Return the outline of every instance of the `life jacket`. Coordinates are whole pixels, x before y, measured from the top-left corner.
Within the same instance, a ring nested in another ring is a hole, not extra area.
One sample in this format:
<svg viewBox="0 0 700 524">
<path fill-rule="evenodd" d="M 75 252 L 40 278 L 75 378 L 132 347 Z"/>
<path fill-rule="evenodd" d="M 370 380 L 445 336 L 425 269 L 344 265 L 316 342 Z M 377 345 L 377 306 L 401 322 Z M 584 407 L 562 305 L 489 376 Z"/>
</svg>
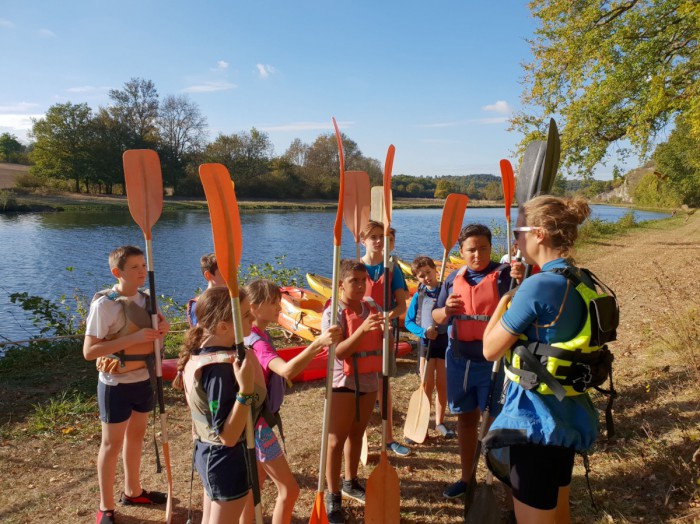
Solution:
<svg viewBox="0 0 700 524">
<path fill-rule="evenodd" d="M 385 273 L 383 269 L 377 281 L 373 281 L 368 274 L 366 278 L 366 286 L 365 297 L 371 297 L 380 309 L 384 307 L 384 289 Z M 391 284 L 393 280 L 393 273 L 395 265 L 392 259 L 390 257 L 388 268 L 389 269 L 388 274 L 390 294 L 390 301 L 393 301 L 393 296 L 391 292 Z"/>
<path fill-rule="evenodd" d="M 508 268 L 509 264 L 501 264 L 474 286 L 469 284 L 464 276 L 467 270 L 467 266 L 462 267 L 458 272 L 453 282 L 453 293 L 460 295 L 464 303 L 464 310 L 461 314 L 453 316 L 452 325 L 452 338 L 462 342 L 469 342 L 483 339 L 485 329 L 500 300 L 498 285 L 498 279 L 504 269 Z"/>
<path fill-rule="evenodd" d="M 206 391 L 201 386 L 201 369 L 209 365 L 216 364 L 232 364 L 238 355 L 235 351 L 219 351 L 202 355 L 191 355 L 184 369 L 183 376 L 183 383 L 187 402 L 190 408 L 193 425 L 193 432 L 200 441 L 215 445 L 222 445 L 221 439 L 214 429 Z M 266 390 L 255 384 L 254 391 L 257 396 L 252 407 L 253 413 L 253 420 L 258 420 L 266 402 Z M 245 432 L 240 437 L 239 442 L 245 439 Z"/>
<path fill-rule="evenodd" d="M 361 374 L 382 372 L 382 361 L 383 333 L 381 330 L 373 330 L 365 334 L 358 343 L 355 352 L 343 361 L 343 371 L 346 376 L 356 375 L 356 386 L 358 380 L 357 376 Z M 340 301 L 339 304 L 347 329 L 347 337 L 351 336 L 363 323 L 365 319 L 346 306 Z M 379 312 L 377 304 L 371 297 L 364 297 L 363 302 L 368 305 L 370 314 Z"/>
<path fill-rule="evenodd" d="M 432 313 L 436 301 L 436 297 L 431 297 L 427 295 L 427 287 L 422 284 L 418 286 L 417 295 L 417 309 L 415 323 L 425 329 L 436 325 L 432 317 Z M 439 336 L 440 335 L 447 333 L 448 328 L 447 324 L 442 324 L 437 326 Z"/>
<path fill-rule="evenodd" d="M 557 268 L 551 271 L 566 276 L 569 285 L 573 285 L 585 303 L 587 314 L 583 327 L 571 340 L 549 344 L 530 341 L 524 336 L 506 354 L 506 373 L 509 379 L 527 390 L 533 390 L 545 395 L 553 395 L 560 401 L 566 397 L 580 395 L 593 388 L 609 395 L 606 417 L 609 437 L 612 435 L 612 403 L 616 394 L 612 380 L 612 363 L 614 358 L 606 344 L 616 340 L 616 330 L 619 324 L 619 308 L 615 293 L 588 270 L 581 268 L 582 272 L 589 276 L 597 289 L 590 289 L 571 268 Z M 608 392 L 599 388 L 608 378 L 610 386 Z"/>
<path fill-rule="evenodd" d="M 111 374 L 123 374 L 147 367 L 151 368 L 154 357 L 154 342 L 146 342 L 130 346 L 113 354 L 96 358 L 96 366 L 98 371 Z M 105 340 L 112 340 L 124 337 L 138 331 L 143 328 L 150 328 L 152 324 L 149 310 L 139 306 L 131 300 L 112 289 L 97 292 L 92 299 L 91 304 L 102 297 L 121 305 L 125 320 L 125 324 L 116 334 L 108 336 Z M 149 300 L 148 293 L 138 290 L 145 299 L 148 308 Z"/>
</svg>

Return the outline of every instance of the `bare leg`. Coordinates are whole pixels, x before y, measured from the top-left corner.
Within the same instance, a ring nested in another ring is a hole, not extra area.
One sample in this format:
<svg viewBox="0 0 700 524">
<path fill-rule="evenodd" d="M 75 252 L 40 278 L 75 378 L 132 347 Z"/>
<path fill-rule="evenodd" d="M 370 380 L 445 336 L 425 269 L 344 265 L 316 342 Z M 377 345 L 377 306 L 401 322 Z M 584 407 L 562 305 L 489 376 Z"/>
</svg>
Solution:
<svg viewBox="0 0 700 524">
<path fill-rule="evenodd" d="M 394 441 L 393 428 L 393 405 L 391 385 L 389 383 L 388 394 L 387 421 L 388 421 L 387 428 L 387 443 Z M 381 384 L 377 394 L 377 398 L 379 402 L 380 410 L 380 414 L 383 407 L 382 390 Z M 380 384 L 381 383 L 382 377 L 380 377 Z"/>
<path fill-rule="evenodd" d="M 352 424 L 355 419 L 355 398 L 353 393 L 331 393 L 333 409 L 330 416 L 328 443 L 326 477 L 326 481 L 328 489 L 331 493 L 337 493 L 341 490 L 339 485 L 344 446 Z M 371 394 L 364 397 L 374 397 Z"/>
<path fill-rule="evenodd" d="M 203 508 L 202 519 L 201 524 L 209 524 L 209 519 L 211 511 L 211 501 L 205 490 L 203 490 Z"/>
<path fill-rule="evenodd" d="M 530 507 L 514 498 L 514 506 L 516 517 L 518 524 L 555 524 L 556 522 L 555 517 L 556 509 L 548 510 L 542 510 Z"/>
<path fill-rule="evenodd" d="M 435 416 L 436 424 L 442 424 L 444 421 L 444 417 L 447 404 L 447 384 L 445 363 L 444 359 L 434 359 L 435 365 L 436 386 L 437 392 L 436 397 Z"/>
<path fill-rule="evenodd" d="M 144 438 L 146 431 L 149 413 L 145 413 L 132 411 L 126 430 L 126 435 L 123 447 L 123 461 L 125 477 L 125 494 L 134 497 L 139 496 L 142 492 L 142 488 L 140 480 L 140 469 Z"/>
<path fill-rule="evenodd" d="M 287 524 L 291 523 L 294 506 L 300 491 L 299 487 L 290 469 L 285 456 L 281 456 L 271 461 L 262 463 L 262 467 L 276 485 L 278 493 L 273 513 L 272 524 Z"/>
<path fill-rule="evenodd" d="M 570 524 L 571 520 L 570 517 L 570 505 L 569 501 L 570 493 L 570 486 L 565 486 L 559 488 L 555 518 L 556 524 Z"/>
<path fill-rule="evenodd" d="M 239 524 L 253 524 L 255 520 L 255 509 L 253 501 L 252 489 L 246 497 L 246 501 L 244 509 L 239 520 Z M 261 463 L 256 460 L 259 484 L 261 491 L 266 479 L 266 473 Z"/>
<path fill-rule="evenodd" d="M 425 378 L 423 380 L 423 389 L 432 407 L 432 401 L 433 393 L 435 386 L 435 360 L 429 360 L 426 365 L 425 358 L 421 357 L 421 369 L 424 369 Z M 436 416 L 436 425 L 437 423 L 437 413 Z"/>
<path fill-rule="evenodd" d="M 469 481 L 473 465 L 474 455 L 475 455 L 478 438 L 478 429 L 481 412 L 478 407 L 471 412 L 458 414 L 458 420 L 457 431 L 461 468 L 461 480 L 465 482 Z"/>
<path fill-rule="evenodd" d="M 100 490 L 100 510 L 107 510 L 115 509 L 114 487 L 117 463 L 120 450 L 122 446 L 129 420 L 123 422 L 114 424 L 110 424 L 102 422 L 102 439 L 97 462 L 98 483 Z"/>
<path fill-rule="evenodd" d="M 232 501 L 211 501 L 210 515 L 208 524 L 228 524 L 239 519 L 243 511 L 246 500 L 246 496 Z"/>
<path fill-rule="evenodd" d="M 360 397 L 360 420 L 356 421 L 353 417 L 352 423 L 349 429 L 347 441 L 344 450 L 345 465 L 344 470 L 345 480 L 350 480 L 357 477 L 361 452 L 363 435 L 365 431 L 374 406 L 374 395 L 369 394 Z"/>
</svg>

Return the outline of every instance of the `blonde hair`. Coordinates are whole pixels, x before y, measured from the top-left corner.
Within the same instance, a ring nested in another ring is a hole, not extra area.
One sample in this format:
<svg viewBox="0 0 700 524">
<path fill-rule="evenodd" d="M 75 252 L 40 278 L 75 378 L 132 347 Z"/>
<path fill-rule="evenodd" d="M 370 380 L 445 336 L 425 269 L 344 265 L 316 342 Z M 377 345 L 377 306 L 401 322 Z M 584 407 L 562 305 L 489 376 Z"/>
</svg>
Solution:
<svg viewBox="0 0 700 524">
<path fill-rule="evenodd" d="M 183 389 L 183 380 L 182 376 L 185 367 L 193 353 L 197 352 L 206 333 L 213 333 L 220 322 L 232 322 L 232 316 L 231 301 L 227 287 L 216 287 L 205 290 L 198 298 L 196 308 L 197 324 L 189 329 L 187 333 L 179 354 L 177 367 L 178 371 L 177 375 L 173 382 L 173 388 Z M 247 297 L 245 289 L 239 289 L 239 299 L 242 303 Z"/>
<path fill-rule="evenodd" d="M 278 303 L 281 299 L 281 292 L 279 286 L 271 280 L 265 279 L 259 279 L 250 283 L 245 287 L 246 293 L 251 304 Z"/>
<path fill-rule="evenodd" d="M 565 198 L 543 195 L 534 198 L 525 203 L 522 208 L 525 219 L 525 225 L 539 227 L 546 231 L 552 247 L 560 251 L 562 257 L 571 258 L 574 244 L 578 235 L 578 226 L 584 222 L 591 214 L 590 206 L 583 198 Z"/>
<path fill-rule="evenodd" d="M 360 233 L 360 238 L 362 242 L 370 235 L 371 231 L 375 228 L 379 228 L 384 232 L 384 224 L 379 221 L 371 220 L 367 222 L 367 223 Z M 389 232 L 390 236 L 395 240 L 396 236 L 396 231 L 394 227 L 390 227 Z"/>
</svg>

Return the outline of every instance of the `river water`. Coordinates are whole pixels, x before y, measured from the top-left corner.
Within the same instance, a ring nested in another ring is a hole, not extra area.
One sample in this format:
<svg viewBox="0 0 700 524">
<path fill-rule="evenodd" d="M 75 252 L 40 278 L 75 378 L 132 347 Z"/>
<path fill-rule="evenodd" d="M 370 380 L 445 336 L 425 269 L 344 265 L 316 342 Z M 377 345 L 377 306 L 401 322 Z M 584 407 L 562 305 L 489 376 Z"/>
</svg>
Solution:
<svg viewBox="0 0 700 524">
<path fill-rule="evenodd" d="M 10 293 L 23 292 L 55 300 L 62 295 L 71 297 L 75 291 L 87 296 L 114 283 L 107 262 L 108 253 L 117 246 L 128 244 L 144 247 L 143 235 L 125 208 L 121 211 L 42 213 L 0 217 L 0 340 L 20 340 L 37 333 L 27 314 L 9 300 Z M 330 276 L 332 269 L 332 230 L 336 213 L 319 211 L 261 211 L 241 214 L 243 242 L 242 267 L 274 261 L 276 257 L 285 256 L 284 267 L 300 269 L 300 273 L 313 272 Z M 157 291 L 183 303 L 206 285 L 199 269 L 199 256 L 213 250 L 213 246 L 208 211 L 188 210 L 163 213 L 153 230 L 153 246 Z M 442 209 L 394 210 L 392 225 L 397 229 L 396 254 L 410 261 L 419 253 L 438 258 L 443 254 L 438 231 Z M 501 234 L 494 237 L 494 249 L 504 251 L 505 219 L 503 208 L 467 208 L 465 223 L 482 222 Z M 593 216 L 608 221 L 615 221 L 626 213 L 627 209 L 608 206 L 592 206 Z M 344 228 L 342 250 L 343 257 L 355 257 L 354 239 Z M 654 220 L 669 216 L 662 213 L 634 211 L 637 221 Z M 518 210 L 513 210 L 513 224 Z"/>
</svg>

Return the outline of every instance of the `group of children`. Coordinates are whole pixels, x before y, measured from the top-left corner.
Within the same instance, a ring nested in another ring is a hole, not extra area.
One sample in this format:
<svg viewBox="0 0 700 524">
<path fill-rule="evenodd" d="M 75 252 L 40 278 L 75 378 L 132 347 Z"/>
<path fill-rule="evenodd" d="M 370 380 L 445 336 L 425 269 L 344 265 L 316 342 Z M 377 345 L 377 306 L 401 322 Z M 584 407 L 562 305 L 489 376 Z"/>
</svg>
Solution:
<svg viewBox="0 0 700 524">
<path fill-rule="evenodd" d="M 324 347 L 337 343 L 332 380 L 332 410 L 329 428 L 326 479 L 326 510 L 329 524 L 345 522 L 341 499 L 348 498 L 364 503 L 365 494 L 358 472 L 363 436 L 379 393 L 384 316 L 383 224 L 371 221 L 361 233 L 366 252 L 360 261 L 346 259 L 340 262 L 337 325 L 331 325 L 330 305 L 323 311 L 322 334 L 289 363 L 278 356 L 267 330 L 280 311 L 280 288 L 269 280 L 257 280 L 240 289 L 239 297 L 247 354 L 242 363 L 236 359 L 233 317 L 229 295 L 212 254 L 202 257 L 202 271 L 209 288 L 188 303 L 187 316 L 191 326 L 180 354 L 174 387 L 183 387 L 192 416 L 196 468 L 204 486 L 203 523 L 231 522 L 252 523 L 255 517 L 247 467 L 257 467 L 260 486 L 268 476 L 275 483 L 278 493 L 271 522 L 290 523 L 299 488 L 272 427 L 283 436 L 280 412 L 287 381 L 299 374 Z M 522 263 L 500 264 L 491 261 L 491 231 L 483 225 L 469 225 L 460 232 L 459 249 L 466 264 L 439 284 L 434 261 L 422 255 L 413 260 L 412 271 L 421 285 L 406 308 L 408 288 L 399 267 L 389 269 L 390 289 L 389 320 L 396 320 L 406 312 L 405 327 L 420 338 L 420 360 L 425 393 L 431 398 L 436 388 L 435 429 L 447 439 L 455 435 L 444 423 L 445 407 L 456 414 L 461 477 L 444 491 L 444 497 L 455 498 L 464 494 L 475 457 L 479 419 L 485 409 L 492 365 L 483 358 L 483 332 L 502 295 L 509 290 L 511 278 L 522 278 Z M 147 416 L 154 404 L 148 369 L 155 339 L 162 339 L 170 328 L 161 314 L 158 330 L 150 327 L 146 296 L 137 289 L 144 284 L 146 271 L 143 253 L 129 245 L 110 254 L 110 267 L 119 284 L 97 295 L 90 308 L 84 347 L 85 359 L 96 360 L 100 371 L 98 393 L 103 436 L 97 463 L 101 502 L 95 524 L 115 523 L 113 490 L 119 449 L 124 448 L 125 489 L 120 501 L 124 504 L 164 504 L 165 494 L 143 490 L 138 476 Z M 255 425 L 256 465 L 247 464 L 244 429 L 251 412 Z M 407 455 L 411 450 L 388 434 L 387 447 L 399 455 Z M 492 402 L 489 412 L 492 417 L 498 413 L 498 402 Z M 502 373 L 495 387 L 502 387 Z"/>
</svg>

